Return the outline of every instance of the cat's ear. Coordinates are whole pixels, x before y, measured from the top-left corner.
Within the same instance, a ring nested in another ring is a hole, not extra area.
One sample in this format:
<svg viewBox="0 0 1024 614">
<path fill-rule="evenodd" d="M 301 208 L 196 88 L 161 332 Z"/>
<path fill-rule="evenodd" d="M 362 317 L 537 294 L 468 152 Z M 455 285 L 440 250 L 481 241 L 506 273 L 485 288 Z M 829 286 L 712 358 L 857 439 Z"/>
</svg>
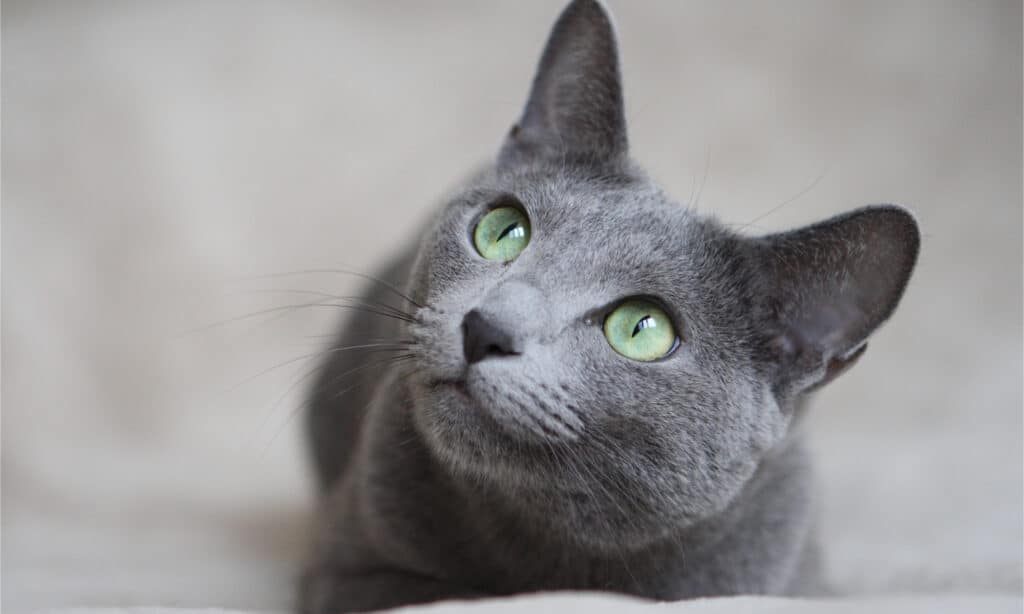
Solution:
<svg viewBox="0 0 1024 614">
<path fill-rule="evenodd" d="M 920 233 L 915 218 L 907 211 L 897 206 L 873 206 L 856 210 L 808 227 L 755 240 L 767 275 L 765 290 L 771 304 L 776 332 L 772 345 L 778 360 L 777 386 L 782 393 L 800 393 L 827 383 L 850 367 L 863 352 L 869 335 L 893 313 L 904 291 L 916 262 L 920 243 Z"/>
<path fill-rule="evenodd" d="M 555 159 L 569 157 L 603 163 L 618 161 L 627 154 L 627 138 L 617 44 L 611 18 L 601 2 L 594 0 L 573 0 L 561 14 L 554 26 L 539 64 L 522 117 L 512 128 L 499 155 L 499 169 L 544 158 Z"/>
</svg>

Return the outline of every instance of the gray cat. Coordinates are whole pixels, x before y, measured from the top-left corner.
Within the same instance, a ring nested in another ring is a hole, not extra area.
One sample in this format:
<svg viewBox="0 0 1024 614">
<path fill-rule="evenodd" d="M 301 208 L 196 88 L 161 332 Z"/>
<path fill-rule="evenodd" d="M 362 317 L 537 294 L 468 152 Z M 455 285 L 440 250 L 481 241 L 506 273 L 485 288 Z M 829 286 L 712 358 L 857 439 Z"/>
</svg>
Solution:
<svg viewBox="0 0 1024 614">
<path fill-rule="evenodd" d="M 575 0 L 561 14 L 547 43 L 522 117 L 509 133 L 494 165 L 451 199 L 420 235 L 421 243 L 382 275 L 402 285 L 404 292 L 382 283 L 368 290 L 324 362 L 310 398 L 307 425 L 322 496 L 315 552 L 300 585 L 300 609 L 307 613 L 361 611 L 436 600 L 564 589 L 612 591 L 665 600 L 744 593 L 805 594 L 820 591 L 807 460 L 797 426 L 807 394 L 838 376 L 863 354 L 868 336 L 892 314 L 912 273 L 920 242 L 913 215 L 895 206 L 868 206 L 796 231 L 758 237 L 744 237 L 671 201 L 629 160 L 617 49 L 610 17 L 596 0 Z M 359 353 L 366 348 L 402 352 L 389 358 Z"/>
</svg>

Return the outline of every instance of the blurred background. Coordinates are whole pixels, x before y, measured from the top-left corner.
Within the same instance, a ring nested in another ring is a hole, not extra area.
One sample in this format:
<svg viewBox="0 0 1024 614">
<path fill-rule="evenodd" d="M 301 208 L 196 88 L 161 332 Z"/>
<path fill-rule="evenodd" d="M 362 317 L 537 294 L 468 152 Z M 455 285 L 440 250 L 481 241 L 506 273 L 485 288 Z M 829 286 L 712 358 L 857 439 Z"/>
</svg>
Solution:
<svg viewBox="0 0 1024 614">
<path fill-rule="evenodd" d="M 2 8 L 2 453 L 3 609 L 104 605 L 168 605 L 279 609 L 291 604 L 291 583 L 305 546 L 312 491 L 299 434 L 302 379 L 341 313 L 317 308 L 252 313 L 311 300 L 290 290 L 344 293 L 360 285 L 342 275 L 257 276 L 338 266 L 368 272 L 415 237 L 438 197 L 494 152 L 525 99 L 535 62 L 562 1 L 438 2 L 5 1 Z M 676 199 L 757 234 L 808 223 L 867 203 L 895 202 L 914 209 L 926 234 L 919 266 L 901 307 L 856 368 L 818 395 L 810 423 L 821 483 L 822 529 L 831 577 L 845 591 L 1021 592 L 1022 514 L 1022 242 L 1021 2 L 851 1 L 609 1 L 619 28 L 633 153 Z"/>
</svg>

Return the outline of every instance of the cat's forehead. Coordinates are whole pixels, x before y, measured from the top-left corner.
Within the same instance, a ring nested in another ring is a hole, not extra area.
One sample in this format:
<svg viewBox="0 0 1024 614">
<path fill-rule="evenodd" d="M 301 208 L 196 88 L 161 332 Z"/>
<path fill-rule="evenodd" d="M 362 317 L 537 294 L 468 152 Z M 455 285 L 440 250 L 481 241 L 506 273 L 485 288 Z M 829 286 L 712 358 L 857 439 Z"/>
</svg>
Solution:
<svg viewBox="0 0 1024 614">
<path fill-rule="evenodd" d="M 592 301 L 606 300 L 620 295 L 647 293 L 671 299 L 690 294 L 706 271 L 708 247 L 715 242 L 715 225 L 665 195 L 656 185 L 641 179 L 610 177 L 584 178 L 562 175 L 518 178 L 497 183 L 497 192 L 514 197 L 528 213 L 532 227 L 531 247 L 515 268 L 529 268 L 540 285 L 551 282 L 559 292 L 569 289 Z"/>
<path fill-rule="evenodd" d="M 579 250 L 591 260 L 600 261 L 609 258 L 649 264 L 683 257 L 704 239 L 707 222 L 682 205 L 669 198 L 654 184 L 646 180 L 623 177 L 575 177 L 571 175 L 554 175 L 545 177 L 512 180 L 499 185 L 499 189 L 520 201 L 531 219 L 535 237 L 541 241 L 558 241 L 567 248 Z"/>
</svg>

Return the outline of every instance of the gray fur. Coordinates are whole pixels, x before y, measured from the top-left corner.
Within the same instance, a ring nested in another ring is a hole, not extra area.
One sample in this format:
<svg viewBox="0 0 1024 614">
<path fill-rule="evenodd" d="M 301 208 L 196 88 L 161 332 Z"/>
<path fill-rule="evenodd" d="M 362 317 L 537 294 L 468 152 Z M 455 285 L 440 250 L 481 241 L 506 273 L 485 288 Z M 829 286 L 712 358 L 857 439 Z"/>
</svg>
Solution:
<svg viewBox="0 0 1024 614">
<path fill-rule="evenodd" d="M 493 167 L 444 205 L 415 254 L 402 256 L 383 276 L 402 284 L 411 298 L 412 323 L 363 313 L 348 320 L 336 344 L 340 348 L 378 338 L 409 341 L 412 367 L 387 365 L 380 356 L 330 352 L 311 396 L 308 423 L 315 466 L 323 495 L 315 551 L 300 588 L 301 611 L 310 613 L 356 611 L 443 599 L 562 589 L 608 590 L 661 599 L 745 593 L 802 594 L 819 591 L 809 474 L 797 423 L 806 393 L 834 378 L 863 354 L 867 337 L 893 312 L 912 271 L 920 241 L 914 217 L 896 206 L 869 207 L 790 233 L 749 239 L 673 203 L 629 160 L 616 47 L 610 19 L 599 2 L 576 0 L 563 12 L 548 43 L 523 117 L 510 133 Z M 676 352 L 651 364 L 632 361 L 611 350 L 600 329 L 604 309 L 630 296 L 656 297 L 672 316 L 682 341 Z M 471 228 L 490 207 L 513 200 L 527 212 L 534 232 L 527 248 L 511 263 L 487 262 L 472 247 Z M 518 353 L 466 364 L 461 327 L 465 314 L 474 309 L 505 334 Z M 366 301 L 395 304 L 392 291 L 380 286 L 367 290 Z"/>
</svg>

